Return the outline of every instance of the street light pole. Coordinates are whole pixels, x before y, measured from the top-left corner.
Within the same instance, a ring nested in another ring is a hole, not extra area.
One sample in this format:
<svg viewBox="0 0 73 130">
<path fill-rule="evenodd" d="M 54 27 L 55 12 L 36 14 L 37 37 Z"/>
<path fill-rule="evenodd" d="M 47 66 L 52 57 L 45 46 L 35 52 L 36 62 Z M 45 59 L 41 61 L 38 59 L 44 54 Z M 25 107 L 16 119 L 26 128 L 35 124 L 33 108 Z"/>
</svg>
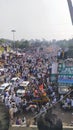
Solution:
<svg viewBox="0 0 73 130">
<path fill-rule="evenodd" d="M 11 31 L 13 34 L 13 49 L 15 49 L 15 33 L 16 31 L 15 30 L 11 30 Z"/>
</svg>

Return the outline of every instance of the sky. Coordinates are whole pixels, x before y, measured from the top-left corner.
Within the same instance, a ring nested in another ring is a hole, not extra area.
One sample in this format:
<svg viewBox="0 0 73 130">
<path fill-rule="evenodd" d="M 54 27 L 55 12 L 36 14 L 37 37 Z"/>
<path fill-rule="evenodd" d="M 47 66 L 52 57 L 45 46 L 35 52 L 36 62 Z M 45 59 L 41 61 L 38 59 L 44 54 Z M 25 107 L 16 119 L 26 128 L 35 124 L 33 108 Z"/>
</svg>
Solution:
<svg viewBox="0 0 73 130">
<path fill-rule="evenodd" d="M 28 39 L 26 40 L 34 39 L 38 39 L 42 40 L 43 39 L 50 40 L 54 39 L 59 40 L 72 38 L 73 36 L 73 24 L 72 26 L 70 15 L 68 6 L 67 1 L 68 0 L 0 0 L 0 38 L 11 39 L 12 41 L 13 37 L 13 34 L 11 30 L 15 30 L 14 37 L 15 40 Z M 72 1 L 73 3 L 73 0 Z"/>
</svg>

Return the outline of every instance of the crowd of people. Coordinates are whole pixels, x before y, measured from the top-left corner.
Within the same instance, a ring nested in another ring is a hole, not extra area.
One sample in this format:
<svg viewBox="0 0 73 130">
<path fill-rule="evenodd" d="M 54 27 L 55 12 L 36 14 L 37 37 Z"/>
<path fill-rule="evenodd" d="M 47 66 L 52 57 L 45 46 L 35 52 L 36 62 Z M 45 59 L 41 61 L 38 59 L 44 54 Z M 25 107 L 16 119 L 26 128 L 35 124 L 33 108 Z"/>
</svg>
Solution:
<svg viewBox="0 0 73 130">
<path fill-rule="evenodd" d="M 5 83 L 10 82 L 10 80 L 14 77 L 19 77 L 19 81 L 18 79 L 10 85 L 10 89 L 9 91 L 5 90 L 4 94 L 2 96 L 2 100 L 5 104 L 9 111 L 11 123 L 13 124 L 14 122 L 15 117 L 16 117 L 16 121 L 15 121 L 18 125 L 23 123 L 23 121 L 25 125 L 26 121 L 26 117 L 24 115 L 25 121 L 21 120 L 19 115 L 21 115 L 21 113 L 27 113 L 31 111 L 33 114 L 34 116 L 34 113 L 41 113 L 45 111 L 51 106 L 51 107 L 55 104 L 56 104 L 59 99 L 60 101 L 60 98 L 57 89 L 57 84 L 51 83 L 51 80 L 50 75 L 52 70 L 52 66 L 51 68 L 53 62 L 57 62 L 57 57 L 56 55 L 52 56 L 51 55 L 50 53 L 43 50 L 38 52 L 36 49 L 31 50 L 27 51 L 26 52 L 19 56 L 16 54 L 18 53 L 14 54 L 9 53 L 8 57 L 5 58 L 5 62 L 3 67 L 6 68 L 6 72 L 4 74 L 4 81 Z M 16 93 L 20 84 L 23 81 L 29 81 L 29 84 L 27 88 L 25 88 L 25 93 L 23 97 L 21 97 L 17 96 L 17 93 Z M 72 107 L 73 105 L 73 99 L 72 97 L 71 101 Z M 67 98 L 67 102 L 69 101 Z"/>
</svg>

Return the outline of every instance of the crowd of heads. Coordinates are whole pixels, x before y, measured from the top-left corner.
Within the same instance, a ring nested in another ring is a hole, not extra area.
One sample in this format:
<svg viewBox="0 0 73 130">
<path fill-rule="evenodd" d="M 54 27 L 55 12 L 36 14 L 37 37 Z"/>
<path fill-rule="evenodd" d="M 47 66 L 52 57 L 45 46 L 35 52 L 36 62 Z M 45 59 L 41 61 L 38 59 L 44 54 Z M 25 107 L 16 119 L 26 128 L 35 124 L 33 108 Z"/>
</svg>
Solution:
<svg viewBox="0 0 73 130">
<path fill-rule="evenodd" d="M 34 110 L 38 113 L 42 113 L 42 112 L 47 110 L 50 106 L 54 105 L 59 99 L 57 88 L 57 84 L 52 84 L 51 81 L 50 77 L 51 71 L 51 66 L 53 62 L 57 62 L 57 56 L 53 54 L 53 57 L 49 52 L 43 51 L 43 50 L 39 52 L 35 49 L 31 50 L 25 52 L 22 56 L 18 56 L 10 53 L 8 57 L 5 60 L 5 62 L 4 67 L 7 69 L 5 73 L 4 82 L 10 82 L 11 78 L 18 76 L 20 78 L 20 82 L 19 80 L 17 80 L 13 83 L 12 83 L 10 87 L 10 91 L 5 91 L 3 97 L 3 102 L 4 102 L 6 107 L 8 108 L 10 116 L 11 121 L 13 121 L 14 118 L 17 113 L 21 113 L 22 112 L 26 113 L 27 112 L 31 109 L 34 114 Z M 16 92 L 19 86 L 21 81 L 29 81 L 29 83 L 28 88 L 25 88 L 25 95 L 22 97 L 18 97 Z M 47 97 L 48 100 L 43 102 L 42 103 L 43 99 L 42 100 L 40 103 L 36 102 L 34 104 L 33 100 L 36 99 L 37 99 L 37 102 L 40 98 L 41 97 Z M 39 130 L 41 130 L 40 127 L 39 122 L 38 124 Z M 48 121 L 49 119 L 47 120 L 45 114 L 45 120 Z M 53 119 L 56 119 L 56 116 L 55 118 L 53 114 Z M 50 116 L 50 120 L 51 122 L 51 118 Z M 56 120 L 57 124 L 58 123 L 57 120 Z M 48 126 L 44 127 L 47 128 Z M 18 117 L 17 119 L 19 119 Z M 43 130 L 43 128 L 41 129 Z M 48 128 L 47 130 L 49 130 Z"/>
</svg>

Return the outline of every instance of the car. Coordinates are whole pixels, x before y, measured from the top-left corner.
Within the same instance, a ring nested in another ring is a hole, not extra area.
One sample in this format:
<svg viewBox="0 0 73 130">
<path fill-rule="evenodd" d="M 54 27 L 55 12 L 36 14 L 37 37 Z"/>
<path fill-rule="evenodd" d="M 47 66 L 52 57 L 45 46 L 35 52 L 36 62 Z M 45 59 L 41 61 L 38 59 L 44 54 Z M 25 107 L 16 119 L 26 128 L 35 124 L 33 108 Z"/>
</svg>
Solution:
<svg viewBox="0 0 73 130">
<path fill-rule="evenodd" d="M 18 97 L 24 97 L 25 95 L 26 89 L 28 88 L 29 82 L 30 81 L 23 81 L 19 86 L 19 87 L 17 91 L 18 92 L 16 92 Z"/>
<path fill-rule="evenodd" d="M 4 75 L 5 69 L 6 68 L 0 68 L 0 76 L 3 75 Z"/>
<path fill-rule="evenodd" d="M 9 81 L 12 83 L 13 83 L 20 80 L 20 78 L 18 77 L 14 77 Z"/>
<path fill-rule="evenodd" d="M 8 71 L 8 69 L 6 68 L 0 68 L 0 72 L 4 74 L 4 73 Z"/>
<path fill-rule="evenodd" d="M 9 91 L 10 89 L 10 85 L 12 84 L 8 83 L 5 83 L 1 85 L 0 88 L 0 95 L 3 95 L 5 91 Z"/>
<path fill-rule="evenodd" d="M 24 88 L 22 89 L 18 89 L 17 92 L 17 96 L 20 97 L 24 97 L 25 95 L 26 90 Z"/>
<path fill-rule="evenodd" d="M 61 85 L 59 86 L 58 87 L 58 93 L 61 94 L 65 94 L 69 92 L 70 87 L 69 86 Z"/>
<path fill-rule="evenodd" d="M 20 86 L 27 87 L 29 85 L 29 81 L 22 81 L 20 84 Z"/>
</svg>

